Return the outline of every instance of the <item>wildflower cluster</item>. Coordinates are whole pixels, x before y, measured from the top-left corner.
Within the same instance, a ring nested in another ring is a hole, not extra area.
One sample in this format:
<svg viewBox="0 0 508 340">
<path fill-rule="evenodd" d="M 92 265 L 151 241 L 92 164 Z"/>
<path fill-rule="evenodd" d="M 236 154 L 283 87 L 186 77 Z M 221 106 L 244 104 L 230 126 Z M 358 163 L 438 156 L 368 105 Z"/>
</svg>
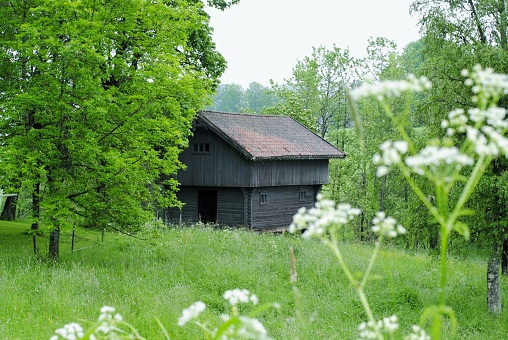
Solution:
<svg viewBox="0 0 508 340">
<path fill-rule="evenodd" d="M 122 332 L 117 326 L 117 324 L 122 322 L 123 320 L 122 316 L 118 313 L 116 313 L 116 308 L 108 306 L 103 306 L 100 311 L 101 311 L 98 320 L 100 323 L 96 330 L 96 332 L 104 334 L 112 334 L 113 336 L 118 332 Z"/>
<path fill-rule="evenodd" d="M 197 301 L 187 308 L 182 311 L 182 315 L 180 316 L 178 320 L 178 324 L 179 326 L 183 326 L 192 320 L 196 319 L 206 308 L 206 306 L 203 302 L 199 301 Z"/>
<path fill-rule="evenodd" d="M 446 130 L 447 135 L 451 137 L 458 133 L 465 133 L 467 141 L 471 147 L 460 149 L 452 145 L 434 145 L 428 145 L 417 154 L 402 159 L 409 149 L 406 141 L 387 141 L 380 145 L 380 153 L 374 154 L 373 163 L 378 166 L 376 174 L 379 177 L 386 175 L 392 166 L 407 166 L 411 171 L 424 176 L 429 169 L 429 174 L 440 174 L 443 166 L 452 166 L 459 171 L 464 166 L 474 165 L 474 160 L 470 152 L 473 151 L 476 155 L 486 157 L 496 157 L 500 155 L 508 156 L 508 140 L 505 136 L 508 131 L 508 113 L 506 109 L 495 106 L 495 102 L 504 94 L 508 94 L 508 75 L 495 74 L 492 69 L 483 69 L 477 65 L 472 72 L 464 70 L 462 74 L 467 77 L 465 84 L 471 86 L 477 102 L 479 97 L 490 99 L 489 103 L 479 103 L 479 107 L 466 110 L 460 108 L 450 111 L 447 119 L 441 122 L 441 127 Z M 365 90 L 357 90 L 361 93 Z"/>
<path fill-rule="evenodd" d="M 473 101 L 477 102 L 480 101 L 497 101 L 501 95 L 508 94 L 508 75 L 495 73 L 492 68 L 483 69 L 481 65 L 477 65 L 473 67 L 473 72 L 469 72 L 468 70 L 462 70 L 461 74 L 465 77 L 469 77 L 465 80 L 465 85 L 471 86 L 474 94 Z"/>
<path fill-rule="evenodd" d="M 387 217 L 384 212 L 377 212 L 376 216 L 373 221 L 372 231 L 378 234 L 386 236 L 392 238 L 396 237 L 397 235 L 401 235 L 406 233 L 406 229 L 400 224 L 396 225 L 397 221 L 393 218 L 389 216 Z"/>
<path fill-rule="evenodd" d="M 267 335 L 267 331 L 259 320 L 255 318 L 251 318 L 247 316 L 238 316 L 237 318 L 239 322 L 232 322 L 230 326 L 221 334 L 221 339 L 234 339 L 238 338 L 245 339 L 268 340 L 272 339 Z M 229 315 L 222 315 L 221 318 L 224 323 L 229 323 L 233 318 Z"/>
<path fill-rule="evenodd" d="M 431 338 L 420 326 L 414 325 L 412 327 L 412 333 L 406 337 L 405 336 L 405 340 L 430 340 Z"/>
<path fill-rule="evenodd" d="M 70 323 L 61 328 L 56 330 L 54 335 L 49 340 L 57 340 L 61 339 L 70 340 L 75 340 L 85 338 L 90 340 L 107 339 L 118 339 L 126 337 L 130 339 L 143 339 L 131 325 L 125 322 L 120 314 L 116 313 L 116 308 L 108 306 L 103 306 L 100 311 L 101 313 L 98 318 L 98 320 L 91 328 L 86 331 L 78 323 Z"/>
<path fill-rule="evenodd" d="M 383 318 L 383 319 L 376 322 L 368 321 L 370 322 L 364 322 L 359 325 L 358 329 L 360 333 L 360 339 L 379 339 L 379 334 L 383 332 L 387 333 L 392 334 L 399 328 L 397 316 L 393 314 L 392 316 Z"/>
<path fill-rule="evenodd" d="M 447 135 L 453 135 L 457 132 L 466 133 L 466 138 L 473 146 L 474 152 L 480 156 L 490 156 L 495 157 L 501 154 L 508 157 L 508 140 L 505 136 L 508 129 L 507 110 L 496 106 L 497 102 L 502 95 L 508 94 L 508 75 L 497 74 L 490 68 L 484 69 L 477 64 L 472 71 L 462 70 L 462 75 L 469 78 L 465 79 L 465 84 L 471 87 L 474 94 L 473 101 L 478 102 L 478 108 L 472 108 L 466 111 L 462 109 L 457 109 L 450 112 L 447 120 L 442 121 L 441 128 L 447 128 Z"/>
<path fill-rule="evenodd" d="M 376 174 L 379 178 L 385 175 L 389 172 L 389 167 L 397 164 L 402 161 L 402 155 L 406 154 L 408 150 L 408 146 L 407 142 L 403 141 L 397 141 L 393 142 L 389 140 L 385 142 L 379 146 L 381 153 L 376 153 L 373 158 L 373 163 L 378 166 Z"/>
<path fill-rule="evenodd" d="M 258 319 L 252 317 L 239 315 L 237 304 L 250 304 L 257 305 L 259 300 L 257 296 L 244 289 L 232 289 L 225 292 L 223 296 L 226 301 L 231 305 L 231 313 L 222 315 L 221 316 L 222 325 L 214 330 L 207 329 L 205 325 L 198 322 L 197 320 L 201 313 L 205 310 L 206 306 L 203 302 L 196 302 L 189 307 L 184 309 L 178 321 L 178 326 L 183 326 L 189 322 L 194 321 L 194 323 L 201 327 L 215 339 L 228 339 L 233 338 L 254 339 L 267 340 L 271 339 L 267 334 L 266 330 L 262 324 Z M 271 306 L 278 308 L 277 303 Z"/>
<path fill-rule="evenodd" d="M 305 230 L 301 237 L 307 239 L 315 237 L 319 238 L 326 234 L 328 230 L 331 226 L 341 226 L 346 224 L 351 220 L 360 214 L 360 210 L 356 208 L 352 208 L 349 204 L 339 204 L 336 206 L 334 201 L 325 199 L 322 194 L 317 194 L 317 201 L 314 207 L 308 210 L 304 207 L 300 208 L 296 215 L 294 215 L 292 223 L 289 228 L 289 233 L 294 233 L 298 230 Z"/>
<path fill-rule="evenodd" d="M 224 293 L 223 297 L 233 306 L 235 306 L 240 303 L 251 303 L 255 305 L 259 304 L 258 303 L 258 298 L 255 294 L 251 294 L 247 289 L 234 289 L 232 290 L 228 290 Z"/>
<path fill-rule="evenodd" d="M 430 145 L 423 148 L 417 155 L 413 156 L 407 157 L 405 161 L 406 165 L 410 168 L 417 174 L 424 175 L 426 169 L 429 168 L 434 172 L 442 165 L 453 165 L 458 169 L 466 165 L 474 165 L 474 160 L 470 157 L 461 153 L 457 147 L 453 146 L 448 147 L 446 146 L 438 146 Z"/>
<path fill-rule="evenodd" d="M 76 323 L 73 322 L 63 326 L 63 327 L 56 330 L 54 335 L 49 339 L 52 340 L 60 340 L 58 339 L 74 340 L 81 339 L 84 335 L 84 331 L 80 324 Z"/>
<path fill-rule="evenodd" d="M 407 80 L 398 80 L 384 81 L 379 83 L 367 82 L 351 91 L 350 93 L 353 100 L 358 100 L 369 97 L 374 97 L 380 100 L 390 97 L 399 96 L 403 93 L 408 92 L 420 92 L 426 89 L 431 89 L 431 82 L 425 77 L 418 78 L 413 75 L 409 75 Z"/>
</svg>

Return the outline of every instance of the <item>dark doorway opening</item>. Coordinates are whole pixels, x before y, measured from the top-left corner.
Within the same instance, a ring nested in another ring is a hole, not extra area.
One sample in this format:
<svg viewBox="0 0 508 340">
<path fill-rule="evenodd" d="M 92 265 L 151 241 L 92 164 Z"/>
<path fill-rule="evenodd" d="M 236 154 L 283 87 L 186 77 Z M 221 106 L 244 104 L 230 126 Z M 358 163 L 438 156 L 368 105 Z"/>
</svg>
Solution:
<svg viewBox="0 0 508 340">
<path fill-rule="evenodd" d="M 198 190 L 198 211 L 199 217 L 201 222 L 206 223 L 217 223 L 217 190 Z"/>
</svg>

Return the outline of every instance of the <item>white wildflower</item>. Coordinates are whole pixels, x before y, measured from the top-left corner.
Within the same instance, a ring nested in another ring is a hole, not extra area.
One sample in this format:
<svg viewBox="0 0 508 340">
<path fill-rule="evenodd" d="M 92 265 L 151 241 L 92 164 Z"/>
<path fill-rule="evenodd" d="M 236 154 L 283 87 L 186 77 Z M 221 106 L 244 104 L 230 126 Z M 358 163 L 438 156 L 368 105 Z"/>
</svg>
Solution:
<svg viewBox="0 0 508 340">
<path fill-rule="evenodd" d="M 377 167 L 376 174 L 377 177 L 382 177 L 388 174 L 389 172 L 389 168 L 387 166 L 381 165 Z"/>
<path fill-rule="evenodd" d="M 100 309 L 101 313 L 98 318 L 101 323 L 97 328 L 95 332 L 99 332 L 104 334 L 108 334 L 112 336 L 116 334 L 117 329 L 116 324 L 123 321 L 122 316 L 116 312 L 116 308 L 108 306 L 104 306 Z"/>
<path fill-rule="evenodd" d="M 386 332 L 391 333 L 393 333 L 399 328 L 397 316 L 395 315 L 391 315 L 393 316 L 383 318 L 383 328 Z"/>
<path fill-rule="evenodd" d="M 259 320 L 254 318 L 250 318 L 246 316 L 240 316 L 239 318 L 242 324 L 240 328 L 239 328 L 237 332 L 237 336 L 244 339 L 252 339 L 267 340 L 272 339 L 267 336 L 267 332 L 263 325 Z"/>
<path fill-rule="evenodd" d="M 414 156 L 407 157 L 405 161 L 406 165 L 412 169 L 416 173 L 423 175 L 425 170 L 429 167 L 433 169 L 446 164 L 448 165 L 453 164 L 458 167 L 474 164 L 474 160 L 470 157 L 461 153 L 456 147 L 449 147 L 427 146 Z"/>
<path fill-rule="evenodd" d="M 234 339 L 238 338 L 245 339 L 268 340 L 273 340 L 267 334 L 267 332 L 263 325 L 258 319 L 252 318 L 245 316 L 239 316 L 238 319 L 241 322 L 238 324 L 232 323 L 226 330 L 222 330 L 221 334 L 220 339 Z M 232 318 L 228 315 L 222 315 L 221 318 L 224 323 L 229 321 Z M 212 332 L 212 336 L 216 337 L 217 329 Z"/>
<path fill-rule="evenodd" d="M 379 178 L 385 175 L 389 172 L 389 167 L 402 161 L 402 155 L 406 154 L 408 150 L 407 142 L 403 141 L 397 141 L 393 142 L 389 140 L 382 143 L 379 147 L 381 153 L 377 153 L 372 157 L 373 164 L 378 165 L 378 168 L 376 174 Z"/>
<path fill-rule="evenodd" d="M 360 339 L 378 339 L 378 334 L 384 332 L 392 334 L 399 328 L 397 316 L 393 314 L 392 316 L 383 318 L 383 320 L 379 320 L 375 323 L 371 321 L 360 324 L 358 328 L 360 332 Z"/>
<path fill-rule="evenodd" d="M 463 72 L 462 74 L 470 77 L 465 81 L 465 84 L 472 87 L 472 91 L 477 94 L 481 93 L 482 97 L 487 99 L 492 98 L 498 98 L 504 94 L 508 94 L 508 75 L 495 73 L 493 69 L 489 68 L 483 69 L 480 65 L 476 65 L 473 69 L 473 72 L 469 73 Z"/>
<path fill-rule="evenodd" d="M 116 311 L 115 307 L 105 306 L 104 306 L 100 308 L 101 316 L 99 318 L 100 321 L 102 315 L 102 317 L 104 317 L 113 313 Z"/>
<path fill-rule="evenodd" d="M 428 335 L 427 335 L 425 331 L 420 327 L 416 325 L 413 325 L 412 328 L 412 333 L 408 336 L 405 337 L 405 340 L 429 340 L 432 338 Z"/>
<path fill-rule="evenodd" d="M 364 322 L 359 325 L 358 329 L 360 333 L 360 339 L 376 339 L 378 338 L 377 333 L 379 330 L 377 326 L 377 324 L 375 324 L 369 321 L 368 323 Z"/>
<path fill-rule="evenodd" d="M 488 125 L 482 127 L 480 131 L 472 127 L 468 127 L 467 132 L 467 139 L 471 141 L 474 146 L 474 150 L 478 155 L 483 156 L 491 156 L 495 157 L 501 154 L 508 156 L 508 139 L 504 135 L 494 128 Z"/>
<path fill-rule="evenodd" d="M 251 294 L 247 289 L 235 289 L 231 290 L 227 290 L 224 294 L 223 297 L 233 306 L 235 306 L 240 303 L 253 303 L 255 306 L 258 302 L 258 298 L 255 294 Z"/>
<path fill-rule="evenodd" d="M 465 132 L 465 129 L 469 120 L 468 116 L 466 115 L 464 110 L 462 109 L 455 109 L 451 111 L 450 111 L 448 115 L 448 120 L 445 120 L 441 122 L 441 127 L 445 129 L 450 127 L 455 129 L 460 132 Z"/>
<path fill-rule="evenodd" d="M 315 237 L 319 238 L 325 235 L 329 227 L 333 225 L 344 225 L 346 224 L 360 214 L 360 210 L 352 207 L 348 204 L 339 204 L 335 207 L 335 203 L 331 200 L 324 199 L 320 193 L 314 207 L 308 210 L 302 208 L 294 215 L 292 223 L 289 228 L 289 231 L 293 233 L 299 230 L 305 230 L 301 237 L 307 239 Z"/>
<path fill-rule="evenodd" d="M 409 75 L 407 80 L 390 80 L 374 83 L 371 81 L 367 81 L 363 84 L 355 89 L 351 90 L 351 96 L 354 100 L 358 100 L 369 97 L 374 97 L 379 100 L 383 100 L 387 97 L 396 97 L 406 92 L 419 92 L 431 88 L 431 82 L 425 77 L 416 78 L 414 75 Z"/>
<path fill-rule="evenodd" d="M 80 324 L 76 323 L 73 322 L 65 325 L 61 328 L 60 328 L 55 331 L 55 335 L 50 338 L 50 340 L 66 339 L 67 340 L 76 340 L 82 338 L 84 335 L 84 331 Z"/>
<path fill-rule="evenodd" d="M 178 324 L 179 326 L 183 326 L 187 323 L 194 319 L 195 319 L 205 310 L 206 306 L 203 302 L 199 301 L 197 301 L 189 307 L 183 310 L 181 315 L 178 320 Z"/>
<path fill-rule="evenodd" d="M 397 221 L 393 218 L 385 215 L 385 213 L 381 211 L 376 213 L 376 217 L 372 221 L 373 224 L 372 229 L 373 232 L 381 234 L 387 236 L 391 238 L 395 237 L 398 235 L 406 233 L 406 229 L 400 225 L 397 225 Z"/>
<path fill-rule="evenodd" d="M 504 129 L 508 127 L 508 121 L 505 119 L 507 114 L 507 110 L 503 108 L 497 107 L 491 107 L 486 110 L 481 110 L 478 108 L 472 108 L 467 111 L 472 121 L 477 122 L 485 122 L 494 128 L 499 129 Z"/>
</svg>

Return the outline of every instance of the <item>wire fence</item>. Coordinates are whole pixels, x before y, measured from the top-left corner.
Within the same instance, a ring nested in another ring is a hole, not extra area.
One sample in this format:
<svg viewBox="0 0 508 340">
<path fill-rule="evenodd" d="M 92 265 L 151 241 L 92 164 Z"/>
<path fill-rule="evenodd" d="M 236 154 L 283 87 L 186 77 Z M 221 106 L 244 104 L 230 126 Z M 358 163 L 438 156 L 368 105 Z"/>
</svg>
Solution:
<svg viewBox="0 0 508 340">
<path fill-rule="evenodd" d="M 75 229 L 68 231 L 61 231 L 59 235 L 59 253 L 68 252 L 72 253 L 98 246 L 105 244 L 105 228 L 99 234 L 95 231 L 89 231 L 79 228 L 81 229 Z M 34 231 L 33 236 L 33 242 L 34 252 L 38 254 L 41 250 L 49 248 L 50 234 L 38 234 Z"/>
</svg>

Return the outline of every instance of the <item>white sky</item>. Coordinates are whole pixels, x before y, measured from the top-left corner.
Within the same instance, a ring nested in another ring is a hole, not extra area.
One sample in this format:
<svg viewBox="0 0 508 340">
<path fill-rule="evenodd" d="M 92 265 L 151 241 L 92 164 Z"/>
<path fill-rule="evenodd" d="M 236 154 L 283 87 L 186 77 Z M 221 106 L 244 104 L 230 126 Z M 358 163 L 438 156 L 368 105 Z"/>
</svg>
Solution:
<svg viewBox="0 0 508 340">
<path fill-rule="evenodd" d="M 370 37 L 384 37 L 394 41 L 400 50 L 410 42 L 418 40 L 417 18 L 409 15 L 409 7 L 414 0 L 241 0 L 239 4 L 233 6 L 223 12 L 213 9 L 206 9 L 211 16 L 211 25 L 214 29 L 214 39 L 218 50 L 227 60 L 228 68 L 221 79 L 222 83 L 233 83 L 240 84 L 246 89 L 249 83 L 256 81 L 268 87 L 270 78 L 277 83 L 281 83 L 290 76 L 297 61 L 311 55 L 313 47 L 325 46 L 331 48 L 334 44 L 341 49 L 349 48 L 353 57 L 363 57 Z"/>
</svg>

